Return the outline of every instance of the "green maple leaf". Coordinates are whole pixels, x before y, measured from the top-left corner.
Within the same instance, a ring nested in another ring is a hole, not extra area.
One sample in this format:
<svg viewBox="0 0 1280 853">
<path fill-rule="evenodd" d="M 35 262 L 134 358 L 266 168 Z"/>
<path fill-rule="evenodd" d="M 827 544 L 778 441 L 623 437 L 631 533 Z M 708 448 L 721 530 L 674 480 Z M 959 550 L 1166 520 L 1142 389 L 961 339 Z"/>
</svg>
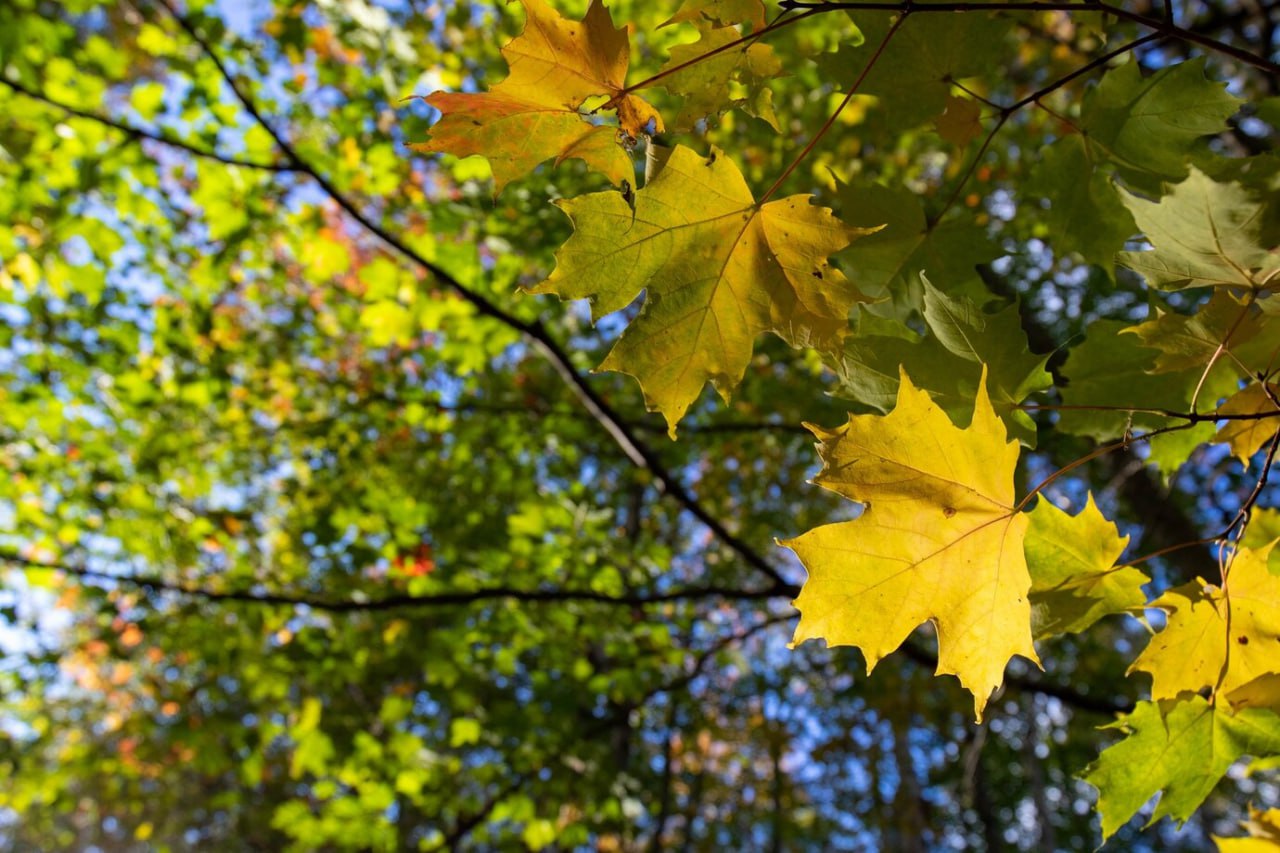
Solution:
<svg viewBox="0 0 1280 853">
<path fill-rule="evenodd" d="M 1142 588 L 1150 579 L 1136 567 L 1116 567 L 1115 563 L 1128 543 L 1128 538 L 1119 535 L 1115 524 L 1105 519 L 1089 494 L 1085 507 L 1075 516 L 1069 515 L 1042 497 L 1029 515 L 1030 524 L 1025 541 L 1026 557 L 1032 580 L 1031 594 L 1033 631 L 1037 640 L 1056 634 L 1077 633 L 1087 629 L 1102 617 L 1143 607 L 1147 600 Z"/>
<path fill-rule="evenodd" d="M 1280 322 L 1261 311 L 1257 304 L 1243 301 L 1227 291 L 1218 291 L 1192 315 L 1161 311 L 1155 318 L 1125 330 L 1135 335 L 1148 347 L 1160 353 L 1150 371 L 1157 374 L 1193 370 L 1203 371 L 1213 362 L 1215 370 L 1220 370 L 1236 378 L 1248 377 L 1268 366 L 1278 345 L 1276 335 L 1280 330 Z"/>
<path fill-rule="evenodd" d="M 1086 100 L 1080 116 L 1080 127 L 1096 161 L 1106 158 L 1117 166 L 1128 179 L 1142 181 L 1153 175 L 1168 179 L 1180 179 L 1187 174 L 1186 160 L 1200 139 L 1227 131 L 1226 120 L 1238 110 L 1242 101 L 1227 92 L 1225 84 L 1211 81 L 1204 76 L 1204 58 L 1196 58 L 1161 70 L 1144 80 L 1137 62 L 1130 62 L 1108 72 Z M 1070 173 L 1063 176 L 1068 182 L 1079 178 Z"/>
<path fill-rule="evenodd" d="M 1058 427 L 1067 432 L 1106 441 L 1121 436 L 1128 430 L 1138 431 L 1168 425 L 1168 418 L 1142 409 L 1187 410 L 1203 371 L 1194 365 L 1154 376 L 1162 351 L 1146 346 L 1138 335 L 1125 333 L 1132 328 L 1119 321 L 1099 320 L 1092 324 L 1084 342 L 1071 350 L 1062 370 L 1069 382 L 1063 391 L 1064 410 L 1060 412 Z M 1211 410 L 1221 396 L 1234 390 L 1236 378 L 1227 371 L 1216 373 L 1201 389 L 1202 409 Z"/>
<path fill-rule="evenodd" d="M 1104 839 L 1117 832 L 1155 793 L 1163 793 L 1148 825 L 1166 816 L 1185 822 L 1212 791 L 1229 767 L 1242 755 L 1265 756 L 1280 753 L 1280 717 L 1268 710 L 1249 708 L 1233 714 L 1223 708 L 1209 705 L 1205 699 L 1194 695 L 1184 699 L 1139 703 L 1133 712 L 1110 726 L 1128 731 L 1128 737 L 1103 751 L 1098 759 L 1085 770 L 1082 778 L 1099 791 L 1098 808 L 1101 814 Z"/>
<path fill-rule="evenodd" d="M 902 324 L 862 312 L 857 331 L 846 338 L 841 352 L 831 363 L 841 381 L 841 393 L 886 412 L 895 402 L 899 384 L 899 370 L 905 370 L 919 388 L 925 389 L 958 425 L 966 426 L 984 369 L 993 406 L 1014 437 L 1032 447 L 1035 442 L 1035 425 L 1028 415 L 1016 408 L 1032 394 L 1052 386 L 1052 378 L 1044 369 L 1047 357 L 1034 355 L 1029 351 L 1016 304 L 990 312 L 966 297 L 944 293 L 922 277 L 924 292 L 924 318 L 932 335 L 921 336 Z"/>
<path fill-rule="evenodd" d="M 1153 247 L 1152 251 L 1122 253 L 1119 262 L 1145 277 L 1151 286 L 1167 290 L 1204 286 L 1238 287 L 1256 291 L 1280 288 L 1280 205 L 1273 194 L 1260 194 L 1236 182 L 1219 183 L 1194 168 L 1189 177 L 1156 203 L 1125 192 L 1122 197 L 1142 232 Z"/>
<path fill-rule="evenodd" d="M 858 93 L 878 96 L 892 106 L 883 113 L 890 126 L 897 128 L 917 126 L 935 118 L 944 112 L 953 81 L 989 72 L 999 62 L 998 49 L 1003 43 L 1011 25 L 1009 19 L 971 12 L 961 15 L 917 15 L 904 22 L 893 36 L 891 48 L 882 53 L 863 80 Z M 834 54 L 820 58 L 818 64 L 825 78 L 847 87 L 859 79 L 892 24 L 893 16 L 882 13 L 853 11 L 849 14 L 863 34 L 863 41 L 856 45 L 844 45 Z"/>
<path fill-rule="evenodd" d="M 846 185 L 840 189 L 841 217 L 855 225 L 884 227 L 859 241 L 839 256 L 856 276 L 862 290 L 874 298 L 888 297 L 905 310 L 923 307 L 923 292 L 918 276 L 923 272 L 952 292 L 976 279 L 975 266 L 998 257 L 1002 253 L 988 240 L 985 230 L 968 220 L 952 220 L 930 225 L 918 196 L 906 189 L 892 189 L 878 185 L 859 187 Z"/>
<path fill-rule="evenodd" d="M 1073 133 L 1049 146 L 1032 172 L 1025 189 L 1028 194 L 1046 198 L 1050 206 L 1040 217 L 1049 232 L 1048 240 L 1058 253 L 1077 252 L 1088 262 L 1102 266 L 1111 274 L 1116 253 L 1120 251 L 1136 228 L 1132 217 L 1122 203 L 1119 193 L 1109 176 L 1098 169 L 1084 137 Z"/>
<path fill-rule="evenodd" d="M 767 80 L 782 73 L 782 65 L 770 46 L 759 41 L 751 41 L 700 60 L 663 78 L 664 88 L 683 97 L 680 112 L 671 124 L 674 130 L 689 130 L 702 118 L 716 116 L 727 109 L 736 107 L 767 122 L 777 131 L 781 129 L 772 104 L 772 92 L 767 85 Z M 703 56 L 740 38 L 740 33 L 733 27 L 712 28 L 706 23 L 698 23 L 699 41 L 672 47 L 668 63 L 660 71 L 672 69 Z M 736 83 L 745 88 L 743 97 L 730 96 L 731 86 Z"/>
<path fill-rule="evenodd" d="M 709 380 L 725 397 L 742 378 L 758 334 L 771 330 L 793 345 L 835 349 L 846 332 L 851 306 L 865 298 L 826 258 L 869 229 L 851 228 L 801 194 L 757 205 L 738 168 L 716 148 L 706 158 L 678 145 L 658 177 L 635 194 L 634 211 L 619 192 L 602 192 L 557 203 L 574 221 L 575 233 L 557 253 L 557 267 L 549 278 L 530 291 L 590 300 L 596 318 L 628 306 L 643 289 L 645 304 L 600 367 L 632 374 L 639 380 L 650 409 L 663 412 L 672 430 Z"/>
<path fill-rule="evenodd" d="M 810 573 L 795 604 L 802 614 L 792 644 L 819 637 L 831 645 L 856 645 L 863 651 L 869 671 L 926 619 L 937 625 L 939 648 L 938 674 L 954 673 L 974 697 L 978 718 L 1014 654 L 1037 662 L 1030 631 L 1029 578 L 1022 544 L 1028 518 L 1015 507 L 1013 473 L 1020 453 L 992 408 L 983 383 L 979 385 L 969 428 L 959 429 L 903 372 L 896 407 L 887 415 L 852 415 L 844 426 L 831 430 L 812 426 L 824 465 L 814 483 L 866 506 L 860 518 L 817 528 L 783 544 L 794 550 Z"/>
</svg>

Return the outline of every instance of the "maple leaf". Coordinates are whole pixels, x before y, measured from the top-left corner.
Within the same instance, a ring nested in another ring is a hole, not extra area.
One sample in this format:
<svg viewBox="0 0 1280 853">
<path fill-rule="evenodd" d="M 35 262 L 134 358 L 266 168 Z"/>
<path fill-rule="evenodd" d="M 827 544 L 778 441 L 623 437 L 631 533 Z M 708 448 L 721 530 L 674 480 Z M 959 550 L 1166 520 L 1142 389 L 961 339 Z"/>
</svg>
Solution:
<svg viewBox="0 0 1280 853">
<path fill-rule="evenodd" d="M 488 158 L 494 173 L 495 193 L 545 160 L 581 159 L 617 184 L 634 179 L 634 166 L 626 150 L 616 142 L 619 132 L 632 139 L 649 129 L 659 133 L 664 125 L 658 112 L 640 97 L 622 93 L 629 60 L 629 41 L 626 28 L 615 28 L 601 0 L 593 0 L 581 22 L 564 19 L 543 0 L 520 0 L 527 13 L 523 32 L 501 49 L 509 67 L 509 76 L 484 93 L 433 93 L 424 99 L 443 114 L 432 128 L 430 141 L 409 146 L 424 153 L 478 154 Z M 577 110 L 590 98 L 609 97 L 608 106 L 616 111 L 620 126 L 597 124 Z"/>
<path fill-rule="evenodd" d="M 841 390 L 856 400 L 886 412 L 894 405 L 899 385 L 900 368 L 913 377 L 916 386 L 925 389 L 959 426 L 967 425 L 977 386 L 986 370 L 986 385 L 996 410 L 1014 436 L 1027 445 L 1034 445 L 1036 430 L 1034 422 L 1017 406 L 1033 393 L 1050 388 L 1053 379 L 1044 369 L 1047 357 L 1034 355 L 1029 351 L 1016 303 L 994 311 L 981 307 L 965 296 L 945 294 L 921 276 L 924 293 L 924 319 L 932 335 L 923 338 L 905 325 L 861 311 L 855 332 L 849 335 L 832 366 L 841 380 Z"/>
<path fill-rule="evenodd" d="M 1257 290 L 1280 287 L 1280 210 L 1273 193 L 1264 196 L 1235 182 L 1219 183 L 1193 167 L 1187 179 L 1175 185 L 1167 196 L 1155 203 L 1122 190 L 1122 199 L 1154 250 L 1122 253 L 1118 258 L 1122 264 L 1144 276 L 1151 286 L 1168 290 L 1202 286 L 1229 286 Z"/>
<path fill-rule="evenodd" d="M 1152 674 L 1152 698 L 1161 699 L 1209 688 L 1226 694 L 1265 674 L 1280 672 L 1280 657 L 1275 653 L 1280 641 L 1280 578 L 1268 572 L 1267 563 L 1272 545 L 1259 550 L 1240 548 L 1231 561 L 1222 587 L 1198 580 L 1167 591 L 1149 605 L 1169 613 L 1166 627 L 1155 635 L 1129 671 L 1144 671 Z"/>
<path fill-rule="evenodd" d="M 865 506 L 856 520 L 822 526 L 784 543 L 797 554 L 810 574 L 794 604 L 801 613 L 792 644 L 820 637 L 830 645 L 855 645 L 863 651 L 869 671 L 926 619 L 936 624 L 939 648 L 938 674 L 955 674 L 974 696 L 978 719 L 1014 654 L 1038 662 L 1030 631 L 1029 576 L 1023 548 L 1028 518 L 1015 509 L 1013 475 L 1019 454 L 1018 442 L 1007 441 L 1005 427 L 993 411 L 984 380 L 978 387 L 971 426 L 960 430 L 903 372 L 896 407 L 886 416 L 853 414 L 845 425 L 832 431 L 809 425 L 817 438 L 824 467 L 813 482 Z"/>
<path fill-rule="evenodd" d="M 1094 160 L 1106 159 L 1119 166 L 1128 180 L 1141 182 L 1146 174 L 1178 180 L 1187 174 L 1186 160 L 1199 140 L 1227 130 L 1226 120 L 1238 110 L 1242 101 L 1226 91 L 1226 84 L 1207 80 L 1202 57 L 1159 70 L 1145 79 L 1137 62 L 1129 62 L 1108 72 L 1087 99 L 1081 112 L 1079 125 Z"/>
<path fill-rule="evenodd" d="M 892 189 L 878 185 L 859 187 L 847 185 L 840 188 L 840 207 L 842 218 L 854 225 L 883 226 L 878 232 L 860 240 L 841 254 L 849 269 L 856 270 L 860 288 L 870 296 L 891 298 L 895 306 L 907 311 L 921 309 L 924 298 L 919 274 L 926 270 L 932 281 L 945 285 L 950 293 L 976 278 L 975 266 L 998 257 L 1002 253 L 987 239 L 985 230 L 969 222 L 954 219 L 930 224 L 918 196 L 905 189 Z"/>
<path fill-rule="evenodd" d="M 628 306 L 643 289 L 646 293 L 644 305 L 600 367 L 630 374 L 639 380 L 650 409 L 663 412 L 673 436 L 676 424 L 709 380 L 725 398 L 742 377 L 759 333 L 773 331 L 794 346 L 834 347 L 846 332 L 850 307 L 864 297 L 826 259 L 859 235 L 875 230 L 847 227 L 828 210 L 811 205 L 809 196 L 797 195 L 758 206 L 737 167 L 715 147 L 706 159 L 685 146 L 677 146 L 659 175 L 634 195 L 634 210 L 618 192 L 604 192 L 556 202 L 574 222 L 575 233 L 557 253 L 557 266 L 549 278 L 529 291 L 590 300 L 594 319 Z"/>
<path fill-rule="evenodd" d="M 1250 459 L 1262 446 L 1272 438 L 1280 427 L 1280 418 L 1271 417 L 1263 419 L 1251 420 L 1242 419 L 1225 421 L 1213 442 L 1229 445 L 1233 454 L 1247 466 Z M 1221 414 L 1244 415 L 1263 414 L 1280 415 L 1280 409 L 1276 402 L 1280 397 L 1280 385 L 1252 383 L 1228 399 L 1217 411 Z"/>
<path fill-rule="evenodd" d="M 1187 315 L 1162 310 L 1156 318 L 1125 330 L 1138 336 L 1146 346 L 1161 352 L 1150 372 L 1166 373 L 1192 369 L 1202 372 L 1213 360 L 1233 377 L 1245 377 L 1267 368 L 1276 347 L 1272 318 L 1260 311 L 1257 304 L 1246 302 L 1227 291 L 1219 290 L 1193 314 Z"/>
<path fill-rule="evenodd" d="M 1129 236 L 1137 230 L 1131 214 L 1126 209 L 1112 180 L 1103 170 L 1096 168 L 1095 156 L 1081 134 L 1071 134 L 1050 145 L 1043 153 L 1031 173 L 1025 189 L 1027 195 L 1045 197 L 1051 206 L 1039 217 L 1049 235 L 1048 239 L 1059 253 L 1077 252 L 1087 261 L 1097 264 L 1114 276 L 1114 256 L 1123 248 Z"/>
<path fill-rule="evenodd" d="M 885 120 L 895 127 L 908 127 L 921 124 L 943 113 L 954 81 L 988 72 L 1000 61 L 999 54 L 1011 25 L 1007 19 L 981 14 L 912 16 L 894 35 L 892 49 L 879 56 L 868 71 L 876 46 L 882 43 L 891 26 L 894 15 L 854 11 L 849 13 L 863 35 L 863 42 L 843 45 L 836 53 L 819 57 L 818 64 L 826 79 L 848 83 L 859 79 L 866 72 L 858 93 L 879 96 L 893 107 L 885 111 Z"/>
<path fill-rule="evenodd" d="M 1242 755 L 1264 756 L 1280 752 L 1280 716 L 1262 709 L 1246 709 L 1234 714 L 1220 707 L 1211 706 L 1199 695 L 1180 701 L 1140 702 L 1133 712 L 1108 727 L 1125 729 L 1130 736 L 1103 751 L 1098 759 L 1085 770 L 1082 779 L 1099 790 L 1098 808 L 1101 814 L 1104 840 L 1122 826 L 1156 793 L 1163 792 L 1148 825 L 1167 815 L 1184 822 L 1210 793 L 1228 769 Z"/>
<path fill-rule="evenodd" d="M 1115 524 L 1103 518 L 1090 493 L 1082 511 L 1073 517 L 1042 498 L 1028 515 L 1030 523 L 1025 542 L 1027 562 L 1032 582 L 1030 594 L 1033 630 L 1037 639 L 1056 634 L 1081 632 L 1106 615 L 1124 612 L 1143 607 L 1147 599 L 1141 588 L 1150 579 L 1135 567 L 1116 567 L 1115 563 L 1128 543 L 1128 537 L 1120 537 Z"/>
</svg>

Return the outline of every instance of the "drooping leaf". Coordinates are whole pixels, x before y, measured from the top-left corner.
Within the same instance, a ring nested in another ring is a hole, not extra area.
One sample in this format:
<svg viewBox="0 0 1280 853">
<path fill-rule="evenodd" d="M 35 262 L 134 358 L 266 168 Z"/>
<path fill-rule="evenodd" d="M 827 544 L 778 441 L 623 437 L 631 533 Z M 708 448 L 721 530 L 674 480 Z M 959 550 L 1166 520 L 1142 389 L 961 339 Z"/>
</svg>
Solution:
<svg viewBox="0 0 1280 853">
<path fill-rule="evenodd" d="M 1226 581 L 1219 587 L 1200 580 L 1167 591 L 1149 605 L 1168 612 L 1167 626 L 1155 636 L 1130 669 L 1151 673 L 1153 699 L 1173 698 L 1179 694 L 1209 688 L 1226 694 L 1263 675 L 1280 671 L 1280 578 L 1267 571 L 1270 546 L 1260 550 L 1241 548 L 1230 562 Z"/>
<path fill-rule="evenodd" d="M 1241 419 L 1225 421 L 1218 431 L 1215 442 L 1229 445 L 1233 454 L 1247 466 L 1249 461 L 1275 434 L 1280 427 L 1280 408 L 1276 402 L 1280 397 L 1280 385 L 1255 382 L 1247 386 L 1227 400 L 1218 410 L 1220 414 L 1243 415 L 1269 415 L 1266 419 L 1250 420 Z"/>
<path fill-rule="evenodd" d="M 727 109 L 737 107 L 780 130 L 767 80 L 782 73 L 782 66 L 770 45 L 759 41 L 750 41 L 703 59 L 699 58 L 740 39 L 740 33 L 733 27 L 712 27 L 705 23 L 699 23 L 699 41 L 671 48 L 669 62 L 660 70 L 664 72 L 690 62 L 688 66 L 667 75 L 661 82 L 667 89 L 683 98 L 680 112 L 671 124 L 674 130 L 690 130 L 700 119 L 716 116 Z M 731 91 L 735 83 L 744 88 L 745 94 L 736 98 Z"/>
<path fill-rule="evenodd" d="M 1167 816 L 1184 822 L 1206 798 L 1231 765 L 1243 755 L 1266 756 L 1280 752 L 1280 716 L 1262 709 L 1246 709 L 1234 714 L 1219 706 L 1212 706 L 1200 695 L 1182 699 L 1139 703 L 1133 712 L 1110 726 L 1126 731 L 1128 737 L 1107 749 L 1085 771 L 1082 778 L 1099 791 L 1098 808 L 1101 814 L 1104 840 L 1114 834 L 1156 793 L 1162 793 L 1149 824 Z"/>
<path fill-rule="evenodd" d="M 1154 247 L 1151 251 L 1121 253 L 1119 262 L 1145 277 L 1149 285 L 1169 291 L 1202 286 L 1228 286 L 1256 290 L 1280 287 L 1280 206 L 1273 197 L 1263 196 L 1235 182 L 1219 183 L 1194 168 L 1187 179 L 1173 187 L 1171 192 L 1156 203 L 1123 191 L 1122 198 L 1144 235 Z"/>
<path fill-rule="evenodd" d="M 510 69 L 509 76 L 483 93 L 432 93 L 425 100 L 443 113 L 432 129 L 430 141 L 410 146 L 423 153 L 481 154 L 492 163 L 496 192 L 546 160 L 582 159 L 616 184 L 635 178 L 630 156 L 618 143 L 619 134 L 632 138 L 649 129 L 663 130 L 662 118 L 643 98 L 622 92 L 629 63 L 629 41 L 626 28 L 615 28 L 608 11 L 599 0 L 593 0 L 582 22 L 564 19 L 543 0 L 521 0 L 527 15 L 523 32 L 501 49 Z M 618 117 L 619 126 L 604 125 L 577 111 L 588 98 L 607 96 Z"/>
<path fill-rule="evenodd" d="M 855 645 L 863 651 L 869 669 L 896 648 L 926 619 L 937 626 L 939 649 L 938 674 L 955 674 L 973 695 L 979 719 L 992 691 L 1001 683 L 1006 663 L 1016 654 L 1037 662 L 1030 631 L 1029 578 L 1022 544 L 1028 519 L 1015 509 L 1013 473 L 1020 452 L 992 408 L 983 383 L 978 389 L 971 426 L 961 430 L 903 373 L 896 407 L 887 416 L 855 415 L 835 431 L 810 426 L 820 442 L 819 453 L 825 466 L 813 482 L 865 506 L 859 519 L 820 527 L 784 544 L 796 552 L 810 574 L 794 604 L 802 612 L 792 644 L 821 637 L 830 645 Z"/>
<path fill-rule="evenodd" d="M 709 380 L 725 396 L 741 380 L 758 334 L 771 330 L 793 345 L 834 349 L 847 330 L 849 310 L 863 296 L 826 258 L 869 230 L 847 227 L 826 209 L 813 206 L 807 196 L 793 196 L 758 206 L 736 166 L 715 147 L 707 158 L 678 145 L 658 177 L 636 193 L 634 211 L 618 192 L 597 193 L 558 203 L 574 222 L 575 233 L 558 252 L 555 272 L 530 292 L 590 299 L 595 319 L 627 306 L 644 289 L 646 303 L 600 367 L 630 374 L 639 380 L 650 408 L 664 413 L 671 431 Z"/>
<path fill-rule="evenodd" d="M 1115 524 L 1105 519 L 1089 494 L 1085 507 L 1073 517 L 1043 498 L 1028 515 L 1030 523 L 1025 542 L 1027 564 L 1032 581 L 1030 594 L 1033 630 L 1037 640 L 1057 634 L 1082 632 L 1104 616 L 1141 608 L 1147 600 L 1142 588 L 1150 579 L 1136 567 L 1118 567 L 1114 565 L 1128 542 L 1128 538 L 1119 535 Z"/>
<path fill-rule="evenodd" d="M 1187 175 L 1187 159 L 1198 140 L 1227 131 L 1226 120 L 1236 112 L 1242 102 L 1226 90 L 1225 84 L 1211 81 L 1204 76 L 1204 58 L 1197 58 L 1162 69 L 1145 79 L 1137 62 L 1132 61 L 1111 70 L 1087 99 L 1080 118 L 1080 127 L 1097 160 L 1107 158 L 1131 178 L 1151 174 L 1167 179 L 1180 179 Z M 1079 180 L 1068 173 L 1062 180 Z"/>
<path fill-rule="evenodd" d="M 1047 357 L 1030 354 L 1016 304 L 993 311 L 984 310 L 966 297 L 945 294 L 923 277 L 924 317 L 931 334 L 923 337 L 902 324 L 862 312 L 857 330 L 846 338 L 839 356 L 831 361 L 841 382 L 839 393 L 886 412 L 896 401 L 901 370 L 912 376 L 914 385 L 926 391 L 956 424 L 964 427 L 972 412 L 972 402 L 985 368 L 992 405 L 1013 436 L 1026 445 L 1034 446 L 1036 425 L 1017 407 L 1032 394 L 1050 388 L 1053 378 L 1043 369 Z"/>
</svg>

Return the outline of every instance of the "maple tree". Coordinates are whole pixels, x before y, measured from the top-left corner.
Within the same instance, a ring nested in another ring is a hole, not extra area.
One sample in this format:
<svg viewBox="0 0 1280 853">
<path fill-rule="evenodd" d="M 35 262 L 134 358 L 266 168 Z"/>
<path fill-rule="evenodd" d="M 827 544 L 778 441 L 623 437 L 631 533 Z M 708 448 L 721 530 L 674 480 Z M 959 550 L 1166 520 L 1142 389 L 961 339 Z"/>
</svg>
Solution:
<svg viewBox="0 0 1280 853">
<path fill-rule="evenodd" d="M 1276 844 L 1280 711 L 1280 500 L 1272 476 L 1280 441 L 1280 22 L 1280 4 L 1210 3 L 685 0 L 677 3 L 280 4 L 246 12 L 198 4 L 23 1 L 0 39 L 0 174 L 19 191 L 0 201 L 0 286 L 6 311 L 0 557 L 11 569 L 4 607 L 0 833 L 17 844 L 395 848 L 711 846 L 1082 849 L 1097 846 L 1269 849 Z"/>
</svg>

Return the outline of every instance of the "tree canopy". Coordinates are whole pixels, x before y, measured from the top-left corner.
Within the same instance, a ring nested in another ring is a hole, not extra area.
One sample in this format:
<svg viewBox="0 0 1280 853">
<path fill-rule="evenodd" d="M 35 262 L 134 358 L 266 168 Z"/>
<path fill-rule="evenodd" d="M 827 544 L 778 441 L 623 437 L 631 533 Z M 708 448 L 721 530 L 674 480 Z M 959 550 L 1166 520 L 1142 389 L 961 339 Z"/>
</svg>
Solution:
<svg viewBox="0 0 1280 853">
<path fill-rule="evenodd" d="M 1269 0 L 768 0 L 433 2 L 426 0 L 8 0 L 0 30 L 0 578 L 0 843 L 13 850 L 864 849 L 1280 849 L 1280 415 L 1280 3 Z"/>
</svg>

